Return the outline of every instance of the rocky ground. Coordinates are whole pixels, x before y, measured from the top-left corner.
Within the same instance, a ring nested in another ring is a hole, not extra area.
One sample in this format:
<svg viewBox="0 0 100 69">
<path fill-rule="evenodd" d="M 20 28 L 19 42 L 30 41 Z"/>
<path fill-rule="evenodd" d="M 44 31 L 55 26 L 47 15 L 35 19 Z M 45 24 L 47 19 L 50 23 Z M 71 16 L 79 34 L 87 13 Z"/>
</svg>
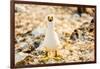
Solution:
<svg viewBox="0 0 100 69">
<path fill-rule="evenodd" d="M 95 9 L 93 8 L 86 8 L 62 6 L 48 6 L 32 5 L 20 4 L 16 4 L 15 7 L 15 62 L 16 66 L 33 64 L 41 64 L 58 63 L 64 63 L 77 62 L 81 62 L 94 61 L 94 51 L 95 43 L 94 45 L 95 38 L 95 34 L 94 36 L 95 30 L 95 23 L 94 19 L 95 13 Z M 61 49 L 58 50 L 59 56 L 56 57 L 51 59 L 47 55 L 48 52 L 43 50 L 36 50 L 44 39 L 45 35 L 45 31 L 47 23 L 47 19 L 46 18 L 48 14 L 52 14 L 54 17 L 55 26 L 55 30 L 57 33 L 60 40 L 62 46 Z"/>
</svg>

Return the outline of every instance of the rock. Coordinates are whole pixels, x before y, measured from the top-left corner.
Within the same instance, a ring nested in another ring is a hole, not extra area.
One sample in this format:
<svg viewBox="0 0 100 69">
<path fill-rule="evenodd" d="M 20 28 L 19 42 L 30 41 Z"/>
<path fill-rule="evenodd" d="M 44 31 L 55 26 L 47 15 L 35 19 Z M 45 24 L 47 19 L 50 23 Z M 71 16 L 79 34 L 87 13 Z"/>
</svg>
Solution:
<svg viewBox="0 0 100 69">
<path fill-rule="evenodd" d="M 29 55 L 27 56 L 22 60 L 16 63 L 16 66 L 21 66 L 26 65 L 33 64 L 34 60 L 32 56 Z"/>
<path fill-rule="evenodd" d="M 86 8 L 82 7 L 83 8 L 79 7 L 78 6 L 77 12 L 81 17 L 81 14 L 86 12 Z"/>
<path fill-rule="evenodd" d="M 15 53 L 23 52 L 22 51 L 22 49 L 20 48 L 18 49 L 16 49 Z"/>
<path fill-rule="evenodd" d="M 22 60 L 18 62 L 17 61 L 16 66 L 21 66 L 26 65 L 25 61 L 23 60 Z"/>
<path fill-rule="evenodd" d="M 40 41 L 35 41 L 34 43 L 34 47 L 37 48 L 39 47 L 40 43 Z"/>
<path fill-rule="evenodd" d="M 73 19 L 77 20 L 78 22 L 80 18 L 80 15 L 76 14 L 74 14 L 72 18 Z"/>
<path fill-rule="evenodd" d="M 30 46 L 22 51 L 25 53 L 30 53 L 36 49 L 32 46 Z"/>
<path fill-rule="evenodd" d="M 74 33 L 73 31 L 70 37 L 70 39 L 74 41 L 78 39 L 79 37 L 78 31 L 76 30 L 74 30 Z"/>
<path fill-rule="evenodd" d="M 25 57 L 29 55 L 21 52 L 20 52 L 16 54 L 15 55 L 15 63 L 19 62 L 25 58 Z"/>
<path fill-rule="evenodd" d="M 35 35 L 36 38 L 37 36 L 45 34 L 45 32 L 46 28 L 44 27 L 39 27 L 37 28 L 32 31 L 32 35 Z"/>
<path fill-rule="evenodd" d="M 20 42 L 19 45 L 21 49 L 25 49 L 29 47 L 28 43 L 24 42 Z"/>
<path fill-rule="evenodd" d="M 34 62 L 34 60 L 33 56 L 29 55 L 25 57 L 24 60 L 25 62 L 26 60 L 26 64 L 32 64 L 30 63 Z"/>
</svg>

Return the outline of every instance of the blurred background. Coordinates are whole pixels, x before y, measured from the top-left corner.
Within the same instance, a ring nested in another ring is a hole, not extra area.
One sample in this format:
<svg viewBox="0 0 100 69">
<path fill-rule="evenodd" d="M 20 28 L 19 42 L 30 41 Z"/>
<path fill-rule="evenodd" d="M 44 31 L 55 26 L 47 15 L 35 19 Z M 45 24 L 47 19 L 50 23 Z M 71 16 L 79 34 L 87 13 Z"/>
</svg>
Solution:
<svg viewBox="0 0 100 69">
<path fill-rule="evenodd" d="M 25 4 L 15 4 L 15 62 L 16 60 L 15 64 L 18 66 L 19 65 L 38 64 L 42 64 L 57 63 L 62 63 L 77 62 L 81 62 L 94 61 L 95 46 L 94 41 L 95 43 L 95 34 L 94 36 L 95 30 L 95 8 L 84 7 L 70 6 L 61 6 L 43 5 Z M 48 58 L 45 59 L 46 55 L 46 51 L 36 51 L 36 47 L 37 49 L 43 41 L 45 36 L 45 32 L 47 28 L 48 21 L 47 16 L 49 15 L 53 15 L 54 21 L 53 20 L 56 34 L 57 33 L 61 44 L 61 48 L 58 52 L 60 56 L 58 57 L 60 58 L 52 59 L 52 60 Z"/>
</svg>

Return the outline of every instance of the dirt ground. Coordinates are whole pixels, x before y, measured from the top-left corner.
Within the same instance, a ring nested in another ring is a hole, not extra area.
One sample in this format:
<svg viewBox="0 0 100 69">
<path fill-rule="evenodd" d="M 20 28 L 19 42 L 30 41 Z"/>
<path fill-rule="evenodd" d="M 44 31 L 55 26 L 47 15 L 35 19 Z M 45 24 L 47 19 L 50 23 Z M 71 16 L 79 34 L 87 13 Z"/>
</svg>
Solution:
<svg viewBox="0 0 100 69">
<path fill-rule="evenodd" d="M 77 62 L 81 62 L 94 61 L 95 57 L 94 58 L 95 48 L 95 34 L 94 36 L 95 30 L 95 22 L 94 18 L 95 14 L 95 9 L 93 8 L 89 8 L 73 7 L 63 6 L 59 6 L 37 5 L 19 4 L 15 4 L 15 62 L 16 66 L 33 64 L 42 64 L 59 63 L 64 63 Z M 61 47 L 57 52 L 59 55 L 53 58 L 48 57 L 47 53 L 49 52 L 45 50 L 36 50 L 40 45 L 43 40 L 44 40 L 46 27 L 47 27 L 47 22 L 48 24 L 47 17 L 48 15 L 52 15 L 54 16 L 55 30 L 58 35 L 61 45 Z"/>
</svg>

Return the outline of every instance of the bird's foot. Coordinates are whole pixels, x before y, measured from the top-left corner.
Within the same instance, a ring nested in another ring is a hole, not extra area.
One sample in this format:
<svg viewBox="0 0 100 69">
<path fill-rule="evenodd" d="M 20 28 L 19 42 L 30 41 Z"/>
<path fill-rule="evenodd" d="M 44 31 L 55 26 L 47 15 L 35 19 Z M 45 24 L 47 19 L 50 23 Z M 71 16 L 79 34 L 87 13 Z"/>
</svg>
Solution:
<svg viewBox="0 0 100 69">
<path fill-rule="evenodd" d="M 52 58 L 57 61 L 58 61 L 62 59 L 63 58 L 59 55 Z"/>
<path fill-rule="evenodd" d="M 50 59 L 47 55 L 46 57 L 43 57 L 42 60 L 47 61 Z"/>
</svg>

